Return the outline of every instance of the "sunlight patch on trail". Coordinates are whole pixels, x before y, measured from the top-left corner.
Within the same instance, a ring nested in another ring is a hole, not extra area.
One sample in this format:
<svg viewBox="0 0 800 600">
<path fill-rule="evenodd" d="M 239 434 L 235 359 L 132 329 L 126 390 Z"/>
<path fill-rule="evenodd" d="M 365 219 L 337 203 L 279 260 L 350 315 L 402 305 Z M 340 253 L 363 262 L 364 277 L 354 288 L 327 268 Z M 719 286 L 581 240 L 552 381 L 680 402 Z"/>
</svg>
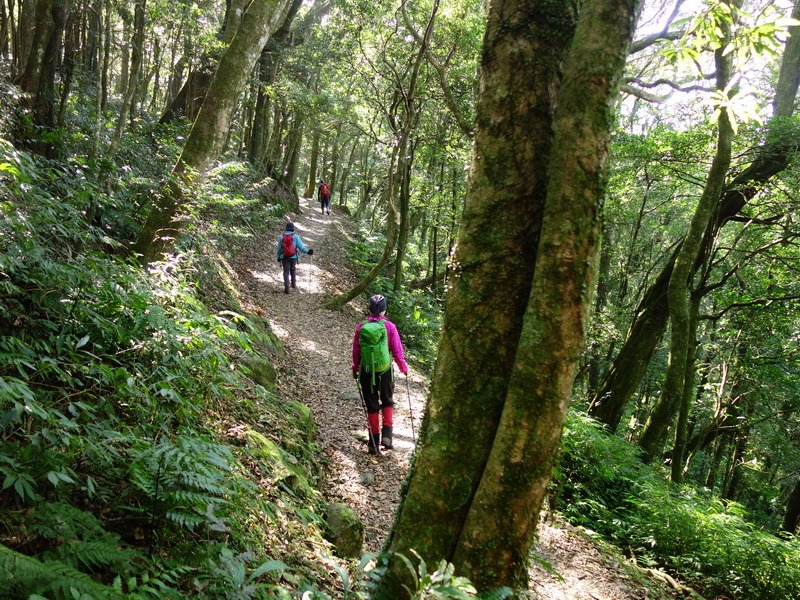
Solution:
<svg viewBox="0 0 800 600">
<path fill-rule="evenodd" d="M 299 346 L 301 351 L 307 351 L 316 354 L 325 358 L 329 358 L 331 353 L 327 350 L 319 346 L 315 341 L 308 339 L 301 339 Z"/>
</svg>

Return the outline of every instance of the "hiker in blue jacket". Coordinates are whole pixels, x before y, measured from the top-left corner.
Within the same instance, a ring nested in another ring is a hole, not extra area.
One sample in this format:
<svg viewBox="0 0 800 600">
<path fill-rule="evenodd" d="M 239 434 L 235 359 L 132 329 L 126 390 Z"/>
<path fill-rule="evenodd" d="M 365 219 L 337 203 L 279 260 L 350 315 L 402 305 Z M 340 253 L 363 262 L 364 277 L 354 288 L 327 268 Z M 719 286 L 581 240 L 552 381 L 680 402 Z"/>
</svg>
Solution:
<svg viewBox="0 0 800 600">
<path fill-rule="evenodd" d="M 306 247 L 297 233 L 295 233 L 295 225 L 291 222 L 287 222 L 283 233 L 278 240 L 277 245 L 277 259 L 283 267 L 284 293 L 288 294 L 290 286 L 296 289 L 296 267 L 299 257 L 300 252 L 313 256 L 313 249 Z"/>
</svg>

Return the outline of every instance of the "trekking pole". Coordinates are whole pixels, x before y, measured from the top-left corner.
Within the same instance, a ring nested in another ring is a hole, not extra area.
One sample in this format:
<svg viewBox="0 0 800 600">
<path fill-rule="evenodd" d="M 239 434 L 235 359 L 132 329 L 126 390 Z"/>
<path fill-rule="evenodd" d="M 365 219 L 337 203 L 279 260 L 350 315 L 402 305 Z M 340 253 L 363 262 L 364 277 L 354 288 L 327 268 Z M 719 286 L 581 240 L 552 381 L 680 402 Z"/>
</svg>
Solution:
<svg viewBox="0 0 800 600">
<path fill-rule="evenodd" d="M 415 436 L 414 425 L 413 413 L 411 401 L 407 373 L 405 376 L 405 380 L 407 392 L 410 419 L 411 423 L 412 437 L 414 444 L 416 444 L 416 440 Z"/>
<path fill-rule="evenodd" d="M 356 379 L 356 384 L 361 402 L 367 426 L 368 444 L 372 438 L 367 408 L 365 400 L 362 392 L 360 383 L 358 379 Z M 381 456 L 380 444 L 376 445 L 377 456 Z"/>
<path fill-rule="evenodd" d="M 308 291 L 311 292 L 311 283 L 313 267 L 313 254 L 309 255 L 310 262 L 309 264 L 307 286 Z"/>
</svg>

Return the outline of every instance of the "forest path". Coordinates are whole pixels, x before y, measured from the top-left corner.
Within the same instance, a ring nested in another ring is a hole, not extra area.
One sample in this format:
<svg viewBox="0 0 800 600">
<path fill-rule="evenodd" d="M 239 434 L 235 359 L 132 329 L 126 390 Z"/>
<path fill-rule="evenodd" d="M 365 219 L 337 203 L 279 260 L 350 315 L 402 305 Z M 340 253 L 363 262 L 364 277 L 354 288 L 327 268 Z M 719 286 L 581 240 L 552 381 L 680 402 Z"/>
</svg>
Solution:
<svg viewBox="0 0 800 600">
<path fill-rule="evenodd" d="M 413 443 L 409 404 L 413 411 L 415 430 L 422 414 L 425 391 L 422 378 L 411 369 L 407 384 L 396 369 L 394 449 L 384 450 L 380 458 L 367 454 L 367 423 L 356 383 L 351 376 L 351 346 L 356 325 L 366 317 L 366 304 L 358 308 L 358 299 L 339 312 L 324 309 L 321 304 L 354 284 L 354 276 L 348 264 L 347 254 L 351 241 L 352 222 L 333 205 L 331 215 L 322 215 L 317 202 L 302 198 L 301 211 L 285 215 L 308 248 L 313 248 L 314 256 L 302 255 L 297 266 L 297 287 L 284 294 L 281 265 L 276 260 L 277 241 L 283 231 L 283 222 L 270 238 L 258 240 L 237 259 L 237 270 L 252 300 L 262 308 L 274 331 L 285 344 L 286 354 L 276 361 L 280 394 L 310 406 L 318 427 L 320 445 L 328 462 L 323 490 L 327 501 L 345 503 L 358 513 L 365 527 L 365 550 L 376 552 L 380 550 L 388 534 L 399 499 L 399 488 L 408 469 Z M 391 318 L 391 304 L 386 315 Z"/>
<path fill-rule="evenodd" d="M 351 346 L 356 324 L 366 316 L 366 305 L 358 299 L 339 312 L 323 309 L 322 303 L 356 283 L 347 259 L 352 237 L 353 223 L 333 205 L 331 215 L 321 215 L 317 201 L 302 198 L 300 211 L 285 215 L 285 221 L 292 221 L 305 245 L 314 249 L 314 257 L 302 256 L 297 268 L 297 287 L 288 294 L 283 293 L 282 269 L 276 259 L 276 247 L 284 225 L 280 224 L 272 234 L 256 240 L 236 258 L 234 265 L 249 300 L 261 309 L 286 348 L 285 355 L 276 362 L 280 395 L 309 405 L 319 430 L 319 444 L 327 460 L 325 478 L 321 488 L 327 501 L 345 503 L 357 512 L 365 526 L 365 551 L 379 552 L 388 536 L 399 500 L 399 490 L 407 472 L 414 445 L 413 438 L 419 427 L 427 391 L 423 377 L 411 367 L 407 384 L 396 370 L 394 450 L 385 450 L 380 458 L 367 454 L 366 419 L 357 388 L 351 374 Z M 533 563 L 530 572 L 532 597 L 547 600 L 637 600 L 669 597 L 644 588 L 620 569 L 621 560 L 600 552 L 586 536 L 565 525 L 540 524 L 536 555 L 552 569 Z M 386 314 L 391 319 L 391 303 Z"/>
</svg>

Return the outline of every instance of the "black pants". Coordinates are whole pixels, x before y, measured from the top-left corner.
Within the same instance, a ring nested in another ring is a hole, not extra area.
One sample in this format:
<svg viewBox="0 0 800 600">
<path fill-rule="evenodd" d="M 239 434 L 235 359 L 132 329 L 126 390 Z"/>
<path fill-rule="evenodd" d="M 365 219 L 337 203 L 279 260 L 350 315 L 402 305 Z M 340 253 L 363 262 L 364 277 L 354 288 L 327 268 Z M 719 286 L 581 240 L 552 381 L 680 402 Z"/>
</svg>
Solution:
<svg viewBox="0 0 800 600">
<path fill-rule="evenodd" d="M 298 260 L 297 258 L 282 258 L 283 273 L 283 277 L 285 289 L 289 289 L 290 283 L 292 288 L 296 287 L 296 267 Z"/>
<path fill-rule="evenodd" d="M 382 408 L 394 407 L 393 397 L 394 385 L 393 370 L 390 368 L 385 372 L 374 375 L 375 382 L 373 386 L 373 374 L 366 371 L 362 368 L 359 375 L 359 381 L 367 408 L 369 414 L 379 413 Z"/>
</svg>

